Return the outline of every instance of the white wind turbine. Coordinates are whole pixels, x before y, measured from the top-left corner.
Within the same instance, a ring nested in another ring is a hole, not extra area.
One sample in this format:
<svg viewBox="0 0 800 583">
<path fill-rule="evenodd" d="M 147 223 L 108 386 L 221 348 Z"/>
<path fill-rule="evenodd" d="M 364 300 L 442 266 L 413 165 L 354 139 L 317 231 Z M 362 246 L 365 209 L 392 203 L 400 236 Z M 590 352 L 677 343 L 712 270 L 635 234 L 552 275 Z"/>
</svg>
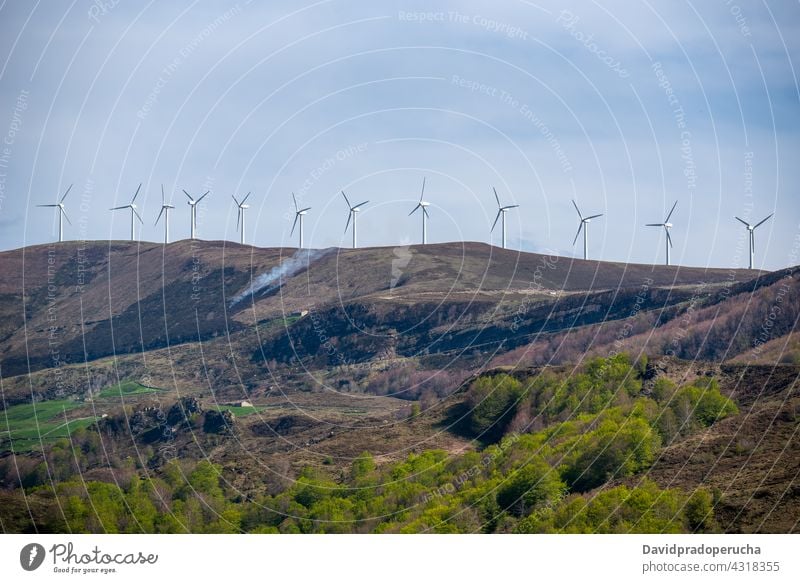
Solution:
<svg viewBox="0 0 800 583">
<path fill-rule="evenodd" d="M 410 216 L 420 209 L 422 210 L 422 243 L 424 246 L 427 242 L 427 220 L 429 217 L 427 207 L 431 204 L 423 200 L 425 184 L 425 178 L 423 178 L 422 188 L 421 192 L 420 199 L 417 205 L 409 214 Z"/>
<path fill-rule="evenodd" d="M 357 248 L 357 216 L 360 211 L 360 207 L 361 207 L 369 202 L 368 200 L 352 206 L 343 190 L 342 194 L 348 206 L 349 210 L 348 217 L 344 233 L 346 233 L 351 221 L 353 225 L 352 231 L 353 239 L 353 248 Z"/>
<path fill-rule="evenodd" d="M 303 249 L 304 236 L 304 217 L 312 207 L 300 209 L 294 193 L 292 193 L 293 202 L 296 210 L 294 223 L 291 231 L 290 236 L 293 234 L 295 227 L 299 225 L 299 244 L 298 249 Z"/>
<path fill-rule="evenodd" d="M 70 185 L 64 194 L 60 199 L 58 203 L 54 204 L 37 205 L 37 207 L 58 208 L 59 220 L 59 236 L 58 241 L 61 242 L 63 241 L 63 221 L 66 217 L 67 222 L 71 225 L 71 223 L 67 217 L 64 205 L 64 201 L 71 189 L 73 185 Z"/>
<path fill-rule="evenodd" d="M 156 226 L 163 213 L 165 221 L 165 234 L 164 243 L 167 244 L 169 243 L 169 210 L 176 208 L 172 205 L 166 203 L 163 184 L 161 185 L 162 197 L 162 204 L 160 212 L 154 224 Z"/>
<path fill-rule="evenodd" d="M 249 208 L 249 205 L 245 204 L 251 193 L 249 191 L 240 203 L 233 194 L 232 197 L 234 201 L 237 206 L 237 229 L 239 229 L 239 224 L 241 219 L 241 231 L 240 242 L 243 246 L 245 243 L 245 210 Z"/>
<path fill-rule="evenodd" d="M 751 225 L 739 217 L 734 217 L 739 221 L 745 225 L 749 233 L 749 269 L 753 269 L 754 263 L 754 231 L 757 227 L 761 225 L 771 218 L 775 214 L 773 213 L 768 216 L 756 224 L 755 225 Z"/>
<path fill-rule="evenodd" d="M 676 200 L 672 208 L 663 223 L 652 224 L 648 224 L 645 226 L 663 227 L 665 231 L 666 235 L 666 265 L 669 266 L 670 264 L 670 251 L 672 244 L 670 233 L 670 229 L 673 225 L 669 222 L 670 218 L 674 211 L 678 201 Z"/>
<path fill-rule="evenodd" d="M 139 221 L 143 223 L 141 218 L 136 210 L 135 200 L 139 194 L 142 184 L 140 183 L 130 203 L 127 205 L 117 207 L 113 207 L 112 210 L 130 209 L 131 213 L 131 231 L 130 240 L 135 242 L 135 220 L 138 218 Z"/>
<path fill-rule="evenodd" d="M 573 204 L 578 214 L 580 221 L 579 227 L 573 242 L 573 246 L 574 246 L 582 229 L 584 234 L 583 241 L 584 250 L 583 257 L 584 261 L 588 259 L 588 223 L 590 223 L 592 219 L 604 216 L 601 214 L 592 215 L 587 217 L 583 217 L 575 201 L 573 200 Z"/>
<path fill-rule="evenodd" d="M 210 191 L 206 191 L 201 197 L 196 200 L 185 190 L 183 191 L 189 199 L 188 203 L 187 203 L 190 207 L 190 238 L 195 240 L 196 228 L 196 208 L 198 203 L 209 194 Z"/>
<path fill-rule="evenodd" d="M 519 205 L 512 205 L 502 206 L 495 188 L 493 186 L 494 195 L 498 205 L 498 212 L 490 232 L 494 230 L 498 221 L 502 217 L 502 248 L 506 249 L 506 214 L 510 209 L 519 207 Z"/>
</svg>

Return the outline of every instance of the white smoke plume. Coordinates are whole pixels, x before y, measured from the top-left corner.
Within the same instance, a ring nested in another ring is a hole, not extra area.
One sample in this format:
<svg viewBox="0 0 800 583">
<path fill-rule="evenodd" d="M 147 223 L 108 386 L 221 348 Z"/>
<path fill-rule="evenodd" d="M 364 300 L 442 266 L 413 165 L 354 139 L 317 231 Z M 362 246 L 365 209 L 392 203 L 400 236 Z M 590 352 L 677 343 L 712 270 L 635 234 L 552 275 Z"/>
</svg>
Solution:
<svg viewBox="0 0 800 583">
<path fill-rule="evenodd" d="M 285 278 L 290 277 L 309 267 L 311 263 L 334 251 L 334 247 L 320 250 L 300 249 L 280 264 L 272 268 L 267 272 L 260 275 L 253 280 L 248 288 L 234 296 L 229 303 L 231 308 L 244 299 L 263 292 L 268 292 L 280 287 L 284 282 Z"/>
</svg>

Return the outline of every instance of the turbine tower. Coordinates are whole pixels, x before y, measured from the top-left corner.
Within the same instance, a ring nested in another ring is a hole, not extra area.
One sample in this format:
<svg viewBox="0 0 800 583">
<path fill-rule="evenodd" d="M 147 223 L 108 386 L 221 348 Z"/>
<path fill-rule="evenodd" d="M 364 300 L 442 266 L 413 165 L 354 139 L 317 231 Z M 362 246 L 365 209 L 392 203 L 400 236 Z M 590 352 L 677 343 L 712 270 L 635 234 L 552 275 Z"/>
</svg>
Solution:
<svg viewBox="0 0 800 583">
<path fill-rule="evenodd" d="M 583 217 L 575 201 L 573 200 L 573 204 L 578 214 L 580 221 L 579 227 L 573 242 L 573 247 L 583 229 L 583 246 L 584 248 L 583 259 L 588 261 L 588 223 L 590 223 L 592 219 L 604 216 L 601 214 L 592 215 L 587 217 Z"/>
<path fill-rule="evenodd" d="M 68 218 L 65 210 L 64 201 L 71 189 L 73 185 L 70 185 L 64 194 L 60 199 L 58 203 L 54 204 L 37 205 L 37 207 L 50 208 L 58 208 L 59 222 L 59 232 L 58 241 L 61 242 L 63 241 L 63 219 L 66 218 L 68 223 L 71 225 L 71 223 Z"/>
<path fill-rule="evenodd" d="M 135 218 L 144 223 L 136 210 L 135 200 L 139 194 L 142 184 L 140 183 L 130 203 L 127 205 L 115 207 L 109 210 L 113 210 L 130 209 L 131 213 L 131 231 L 130 240 L 135 242 Z"/>
<path fill-rule="evenodd" d="M 195 240 L 196 236 L 196 207 L 199 202 L 208 195 L 210 191 L 206 191 L 201 197 L 196 200 L 185 190 L 183 191 L 189 199 L 188 204 L 190 207 L 190 238 Z"/>
<path fill-rule="evenodd" d="M 663 223 L 652 224 L 648 224 L 645 226 L 663 227 L 665 231 L 666 235 L 666 241 L 665 245 L 666 249 L 666 265 L 669 266 L 670 264 L 670 248 L 672 247 L 672 243 L 670 233 L 670 229 L 673 225 L 669 222 L 670 218 L 674 211 L 678 201 L 676 200 L 672 208 Z"/>
<path fill-rule="evenodd" d="M 303 224 L 304 220 L 303 218 L 312 207 L 300 209 L 298 204 L 294 193 L 292 193 L 293 202 L 296 210 L 294 223 L 291 231 L 290 236 L 293 234 L 295 227 L 299 224 L 299 244 L 298 249 L 303 249 L 303 242 L 304 228 Z"/>
<path fill-rule="evenodd" d="M 156 226 L 163 213 L 165 221 L 165 234 L 164 243 L 167 244 L 169 243 L 169 211 L 175 208 L 172 204 L 166 204 L 163 184 L 161 185 L 162 197 L 162 204 L 160 212 L 154 224 Z"/>
<path fill-rule="evenodd" d="M 239 228 L 240 219 L 241 221 L 241 231 L 240 242 L 243 246 L 245 243 L 245 210 L 249 208 L 249 205 L 245 204 L 251 193 L 249 191 L 240 203 L 233 194 L 232 197 L 234 201 L 237 206 L 237 231 Z"/>
<path fill-rule="evenodd" d="M 368 200 L 353 206 L 350 202 L 343 190 L 342 194 L 348 206 L 349 212 L 345 230 L 345 234 L 352 220 L 353 229 L 352 227 L 353 242 L 352 246 L 355 250 L 357 246 L 357 216 L 360 211 L 360 207 L 361 207 L 369 202 Z"/>
<path fill-rule="evenodd" d="M 498 212 L 490 231 L 492 233 L 498 222 L 502 215 L 502 248 L 506 249 L 506 213 L 511 209 L 520 207 L 517 205 L 512 205 L 502 206 L 495 188 L 493 186 L 494 195 L 496 199 L 498 207 Z"/>
<path fill-rule="evenodd" d="M 427 208 L 431 204 L 423 200 L 425 184 L 425 178 L 423 178 L 422 188 L 421 192 L 420 199 L 417 205 L 409 214 L 410 216 L 420 209 L 422 210 L 422 243 L 423 245 L 427 244 L 427 220 L 429 217 Z"/>
<path fill-rule="evenodd" d="M 768 216 L 756 224 L 755 225 L 751 225 L 739 217 L 734 217 L 739 221 L 745 225 L 749 233 L 749 269 L 754 269 L 754 230 L 761 225 L 771 218 L 775 214 L 773 213 Z"/>
</svg>

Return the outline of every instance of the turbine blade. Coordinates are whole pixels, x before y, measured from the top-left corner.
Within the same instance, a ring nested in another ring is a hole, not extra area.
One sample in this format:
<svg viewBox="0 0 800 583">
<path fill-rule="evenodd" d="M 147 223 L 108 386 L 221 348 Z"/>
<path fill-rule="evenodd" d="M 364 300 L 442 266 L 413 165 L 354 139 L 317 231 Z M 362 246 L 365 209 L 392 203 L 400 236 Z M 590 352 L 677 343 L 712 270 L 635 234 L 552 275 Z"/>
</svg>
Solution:
<svg viewBox="0 0 800 583">
<path fill-rule="evenodd" d="M 574 206 L 578 214 L 580 219 L 583 220 L 582 214 L 581 213 L 575 201 L 573 199 L 572 201 Z"/>
<path fill-rule="evenodd" d="M 667 229 L 665 228 L 666 233 L 668 242 L 671 248 L 673 245 L 670 234 L 669 229 Z"/>
<path fill-rule="evenodd" d="M 586 220 L 597 218 L 598 218 L 604 215 L 602 214 L 595 214 L 597 215 L 592 215 L 588 217 L 586 217 Z"/>
<path fill-rule="evenodd" d="M 573 241 L 573 247 L 577 241 L 578 238 L 584 225 L 584 223 L 582 220 L 579 224 L 579 227 L 576 233 L 575 237 Z"/>
<path fill-rule="evenodd" d="M 499 209 L 491 229 L 490 228 L 490 232 L 494 232 L 493 231 L 503 211 Z"/>
<path fill-rule="evenodd" d="M 184 189 L 183 191 L 185 195 L 189 198 L 190 201 L 194 202 L 194 200 L 190 194 Z"/>
<path fill-rule="evenodd" d="M 131 207 L 131 209 L 135 216 L 139 219 L 140 223 L 144 224 L 143 223 L 143 221 L 141 217 L 135 208 Z"/>
<path fill-rule="evenodd" d="M 427 210 L 427 207 L 422 207 L 423 213 L 426 217 L 429 217 L 429 214 Z"/>
<path fill-rule="evenodd" d="M 496 199 L 498 207 L 501 207 L 501 202 L 500 204 L 498 193 L 497 195 L 496 189 L 495 187 L 491 187 L 493 188 L 494 195 Z"/>
<path fill-rule="evenodd" d="M 295 229 L 295 227 L 298 221 L 299 215 L 300 217 L 299 213 L 300 212 L 296 213 L 292 228 L 290 232 L 290 236 L 292 236 Z"/>
<path fill-rule="evenodd" d="M 358 208 L 370 202 L 368 201 L 370 200 L 366 200 L 366 201 L 360 203 L 354 206 L 353 209 Z"/>
<path fill-rule="evenodd" d="M 743 224 L 748 227 L 750 227 L 750 225 L 745 221 L 737 216 L 737 217 L 734 218 Z"/>
<path fill-rule="evenodd" d="M 674 211 L 678 201 L 676 200 L 672 208 L 666 218 L 664 222 L 665 223 L 669 222 L 669 220 Z"/>
<path fill-rule="evenodd" d="M 63 208 L 60 207 L 60 211 L 69 224 L 71 225 L 71 221 L 70 221 L 66 212 Z"/>
<path fill-rule="evenodd" d="M 239 224 L 242 212 L 242 208 L 237 206 L 237 220 L 236 229 L 238 232 L 239 228 Z"/>
<path fill-rule="evenodd" d="M 129 208 L 129 205 L 123 205 L 125 206 L 120 206 L 111 208 L 110 210 L 119 210 L 127 208 Z M 56 206 L 58 205 L 54 205 L 52 206 Z"/>
<path fill-rule="evenodd" d="M 73 185 L 71 184 L 67 189 L 63 196 L 62 197 L 59 202 L 62 203 L 69 193 Z"/>
<path fill-rule="evenodd" d="M 206 191 L 197 201 L 197 203 L 198 203 L 210 193 L 210 191 Z"/>
<path fill-rule="evenodd" d="M 159 213 L 154 225 L 157 225 L 164 211 L 165 206 L 162 206 L 161 210 Z"/>
<path fill-rule="evenodd" d="M 351 209 L 353 208 L 349 201 L 349 200 L 343 190 L 342 193 L 342 194 L 349 208 Z"/>
<path fill-rule="evenodd" d="M 131 204 L 134 203 L 140 191 L 142 184 L 143 183 L 140 183 L 131 201 Z"/>
<path fill-rule="evenodd" d="M 348 213 L 348 217 L 344 231 L 346 233 L 349 227 L 349 224 L 352 217 L 353 212 L 352 211 L 352 207 Z"/>
<path fill-rule="evenodd" d="M 242 204 L 244 204 L 249 197 L 251 193 L 252 192 L 248 192 L 247 194 L 242 201 Z"/>
<path fill-rule="evenodd" d="M 61 205 L 57 204 L 43 204 L 39 205 L 35 205 L 38 207 L 58 207 Z"/>
<path fill-rule="evenodd" d="M 165 203 L 166 205 L 165 198 L 164 187 L 162 183 L 161 185 L 162 201 L 162 208 Z"/>
<path fill-rule="evenodd" d="M 755 229 L 756 228 L 771 218 L 774 214 L 775 213 L 772 213 L 754 226 L 753 228 Z"/>
<path fill-rule="evenodd" d="M 662 223 L 658 224 L 647 224 L 644 226 L 658 227 L 662 227 L 665 225 Z"/>
<path fill-rule="evenodd" d="M 301 209 L 297 212 L 306 212 L 312 209 L 312 207 L 306 207 L 308 208 Z"/>
<path fill-rule="evenodd" d="M 502 208 L 506 210 L 514 208 L 518 208 L 520 205 L 516 204 L 518 205 L 510 205 Z"/>
<path fill-rule="evenodd" d="M 423 177 L 422 190 L 421 188 L 420 203 L 423 199 L 425 186 L 426 181 L 426 177 Z"/>
<path fill-rule="evenodd" d="M 410 216 L 415 213 L 417 209 L 421 208 L 422 206 L 423 205 L 419 204 L 414 207 L 414 208 L 409 214 L 408 216 Z"/>
<path fill-rule="evenodd" d="M 235 195 L 231 195 L 232 197 L 232 198 L 237 206 L 238 207 L 242 206 L 241 205 L 237 199 L 236 199 Z"/>
<path fill-rule="evenodd" d="M 299 209 L 295 195 L 294 191 L 293 193 L 292 191 L 292 196 L 294 204 L 296 211 L 300 210 Z"/>
</svg>

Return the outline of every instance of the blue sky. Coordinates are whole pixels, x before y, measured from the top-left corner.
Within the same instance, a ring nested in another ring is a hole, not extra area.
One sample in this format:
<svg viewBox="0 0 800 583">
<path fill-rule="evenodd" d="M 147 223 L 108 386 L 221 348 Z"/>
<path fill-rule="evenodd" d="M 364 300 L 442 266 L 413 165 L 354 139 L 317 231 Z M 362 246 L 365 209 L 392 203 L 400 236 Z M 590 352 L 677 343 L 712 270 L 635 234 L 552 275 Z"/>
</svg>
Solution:
<svg viewBox="0 0 800 583">
<path fill-rule="evenodd" d="M 359 245 L 393 245 L 419 241 L 419 216 L 407 217 L 427 176 L 426 198 L 430 201 L 429 241 L 473 240 L 499 243 L 499 233 L 489 234 L 496 209 L 490 186 L 496 186 L 504 203 L 522 205 L 509 214 L 509 247 L 579 255 L 572 243 L 578 223 L 570 200 L 575 197 L 585 214 L 605 213 L 591 224 L 590 253 L 593 258 L 643 263 L 664 261 L 663 234 L 643 224 L 661 221 L 676 198 L 673 262 L 690 265 L 747 266 L 746 232 L 733 215 L 759 220 L 773 211 L 776 216 L 756 232 L 756 264 L 771 269 L 798 263 L 795 239 L 800 233 L 800 95 L 797 71 L 800 7 L 796 2 L 603 2 L 386 2 L 326 1 L 310 3 L 129 2 L 99 1 L 2 3 L 0 13 L 0 250 L 48 242 L 56 236 L 55 214 L 34 205 L 52 203 L 71 183 L 65 239 L 126 239 L 129 235 L 128 215 L 107 209 L 126 204 L 141 181 L 142 239 L 161 241 L 163 228 L 155 225 L 162 183 L 176 208 L 171 217 L 171 237 L 188 238 L 190 213 L 181 189 L 194 193 L 211 190 L 198 215 L 200 238 L 238 240 L 233 194 L 251 192 L 247 240 L 259 246 L 291 245 L 291 191 L 313 210 L 306 218 L 306 243 L 316 248 L 349 244 L 343 231 L 348 212 L 339 192 L 370 201 L 359 220 Z"/>
</svg>

